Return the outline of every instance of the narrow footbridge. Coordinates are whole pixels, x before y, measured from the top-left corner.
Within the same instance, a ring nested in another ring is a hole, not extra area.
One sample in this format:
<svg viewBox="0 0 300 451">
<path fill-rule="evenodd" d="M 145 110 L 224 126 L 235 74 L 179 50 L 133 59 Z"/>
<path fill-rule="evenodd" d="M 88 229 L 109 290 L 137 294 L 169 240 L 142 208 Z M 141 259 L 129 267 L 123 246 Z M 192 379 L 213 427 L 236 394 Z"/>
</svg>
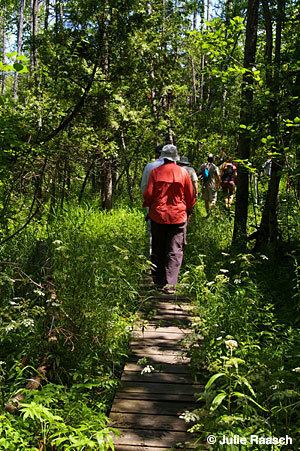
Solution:
<svg viewBox="0 0 300 451">
<path fill-rule="evenodd" d="M 156 295 L 147 300 L 151 307 L 146 316 L 134 328 L 131 341 L 131 356 L 123 371 L 121 385 L 115 396 L 110 415 L 111 425 L 120 431 L 120 436 L 115 438 L 114 442 L 116 451 L 154 450 L 161 451 L 169 449 L 192 449 L 192 435 L 186 431 L 190 427 L 180 416 L 186 411 L 197 407 L 195 394 L 199 393 L 200 386 L 194 384 L 189 373 L 189 359 L 186 355 L 189 340 L 191 316 L 191 307 L 188 299 L 184 297 Z"/>
</svg>

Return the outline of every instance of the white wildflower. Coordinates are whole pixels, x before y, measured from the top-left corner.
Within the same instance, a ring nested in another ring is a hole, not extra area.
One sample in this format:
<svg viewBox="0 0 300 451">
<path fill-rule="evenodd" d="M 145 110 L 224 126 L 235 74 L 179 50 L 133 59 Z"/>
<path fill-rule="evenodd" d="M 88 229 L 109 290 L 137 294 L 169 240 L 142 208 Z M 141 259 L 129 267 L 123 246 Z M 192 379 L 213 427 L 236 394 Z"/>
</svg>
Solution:
<svg viewBox="0 0 300 451">
<path fill-rule="evenodd" d="M 297 367 L 292 370 L 292 371 L 298 373 L 300 373 L 300 367 Z"/>
<path fill-rule="evenodd" d="M 64 243 L 60 240 L 55 240 L 51 243 L 55 245 L 60 245 Z"/>
<path fill-rule="evenodd" d="M 147 365 L 146 368 L 145 366 L 141 372 L 141 374 L 150 373 L 154 371 L 154 367 L 151 365 Z"/>
<path fill-rule="evenodd" d="M 228 273 L 230 271 L 226 269 L 220 269 L 220 272 L 224 274 Z"/>
<path fill-rule="evenodd" d="M 264 260 L 268 260 L 270 259 L 266 256 L 262 254 L 259 256 Z"/>
<path fill-rule="evenodd" d="M 216 340 L 219 341 L 224 337 L 221 336 L 219 337 L 217 337 Z"/>
<path fill-rule="evenodd" d="M 214 281 L 210 281 L 209 283 L 208 281 L 206 285 L 208 286 L 212 286 L 215 282 Z"/>
<path fill-rule="evenodd" d="M 242 282 L 241 279 L 234 279 L 233 283 L 234 281 L 234 284 L 240 284 Z"/>
<path fill-rule="evenodd" d="M 230 340 L 226 340 L 225 343 L 227 349 L 232 350 L 238 347 L 238 344 L 236 340 L 228 339 Z"/>
<path fill-rule="evenodd" d="M 199 420 L 201 418 L 196 413 L 188 411 L 184 411 L 179 417 L 181 419 L 185 419 L 183 420 L 187 423 L 191 422 L 195 422 Z"/>
</svg>

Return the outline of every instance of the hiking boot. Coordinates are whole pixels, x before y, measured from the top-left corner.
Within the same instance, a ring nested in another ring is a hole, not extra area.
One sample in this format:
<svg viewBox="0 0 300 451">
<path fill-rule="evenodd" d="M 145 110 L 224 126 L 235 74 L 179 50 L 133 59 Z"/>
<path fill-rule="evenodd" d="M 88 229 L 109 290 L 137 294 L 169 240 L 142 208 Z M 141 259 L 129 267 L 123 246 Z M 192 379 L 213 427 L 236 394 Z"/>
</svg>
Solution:
<svg viewBox="0 0 300 451">
<path fill-rule="evenodd" d="M 168 294 L 175 294 L 176 290 L 175 285 L 168 284 L 166 285 L 162 288 L 163 293 Z"/>
</svg>

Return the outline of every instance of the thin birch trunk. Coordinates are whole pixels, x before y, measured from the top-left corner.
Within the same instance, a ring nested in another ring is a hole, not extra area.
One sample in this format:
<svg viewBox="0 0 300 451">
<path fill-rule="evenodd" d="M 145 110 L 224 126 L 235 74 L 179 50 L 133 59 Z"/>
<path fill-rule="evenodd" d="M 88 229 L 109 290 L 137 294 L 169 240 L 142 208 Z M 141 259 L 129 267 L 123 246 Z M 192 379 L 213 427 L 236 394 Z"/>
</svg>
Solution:
<svg viewBox="0 0 300 451">
<path fill-rule="evenodd" d="M 2 58 L 2 62 L 5 66 L 6 62 L 6 38 L 5 19 L 5 7 L 3 7 L 3 9 L 0 20 L 1 20 L 1 38 Z M 1 91 L 2 95 L 4 95 L 6 90 L 6 76 L 5 71 L 2 72 L 1 83 Z"/>
<path fill-rule="evenodd" d="M 19 17 L 18 23 L 17 44 L 17 51 L 18 55 L 21 55 L 22 49 L 23 35 L 24 21 L 25 1 L 26 0 L 20 0 Z M 15 72 L 14 78 L 13 89 L 13 95 L 14 99 L 17 99 L 18 93 L 17 95 L 18 89 L 18 72 Z"/>
</svg>

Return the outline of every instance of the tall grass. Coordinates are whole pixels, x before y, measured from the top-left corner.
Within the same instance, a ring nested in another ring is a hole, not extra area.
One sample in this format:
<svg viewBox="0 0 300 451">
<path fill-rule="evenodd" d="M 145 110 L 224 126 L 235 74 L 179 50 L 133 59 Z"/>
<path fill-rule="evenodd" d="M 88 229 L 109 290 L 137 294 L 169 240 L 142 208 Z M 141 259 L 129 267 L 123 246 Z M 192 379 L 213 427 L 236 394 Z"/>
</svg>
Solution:
<svg viewBox="0 0 300 451">
<path fill-rule="evenodd" d="M 106 415 L 128 350 L 128 338 L 138 305 L 138 290 L 143 271 L 148 265 L 145 256 L 146 238 L 144 218 L 138 210 L 120 209 L 109 213 L 86 207 L 69 208 L 64 215 L 52 219 L 51 223 L 30 227 L 19 237 L 5 246 L 1 252 L 2 265 L 0 279 L 3 288 L 0 305 L 2 319 L 0 332 L 1 356 L 1 369 L 0 376 L 2 401 L 0 449 L 37 450 L 43 445 L 49 449 L 107 449 L 113 448 Z M 41 390 L 26 390 L 27 378 L 36 376 L 37 367 L 43 364 L 47 368 Z M 21 415 L 17 417 L 4 411 L 4 405 L 19 389 L 23 392 L 24 398 L 18 407 Z"/>
</svg>

